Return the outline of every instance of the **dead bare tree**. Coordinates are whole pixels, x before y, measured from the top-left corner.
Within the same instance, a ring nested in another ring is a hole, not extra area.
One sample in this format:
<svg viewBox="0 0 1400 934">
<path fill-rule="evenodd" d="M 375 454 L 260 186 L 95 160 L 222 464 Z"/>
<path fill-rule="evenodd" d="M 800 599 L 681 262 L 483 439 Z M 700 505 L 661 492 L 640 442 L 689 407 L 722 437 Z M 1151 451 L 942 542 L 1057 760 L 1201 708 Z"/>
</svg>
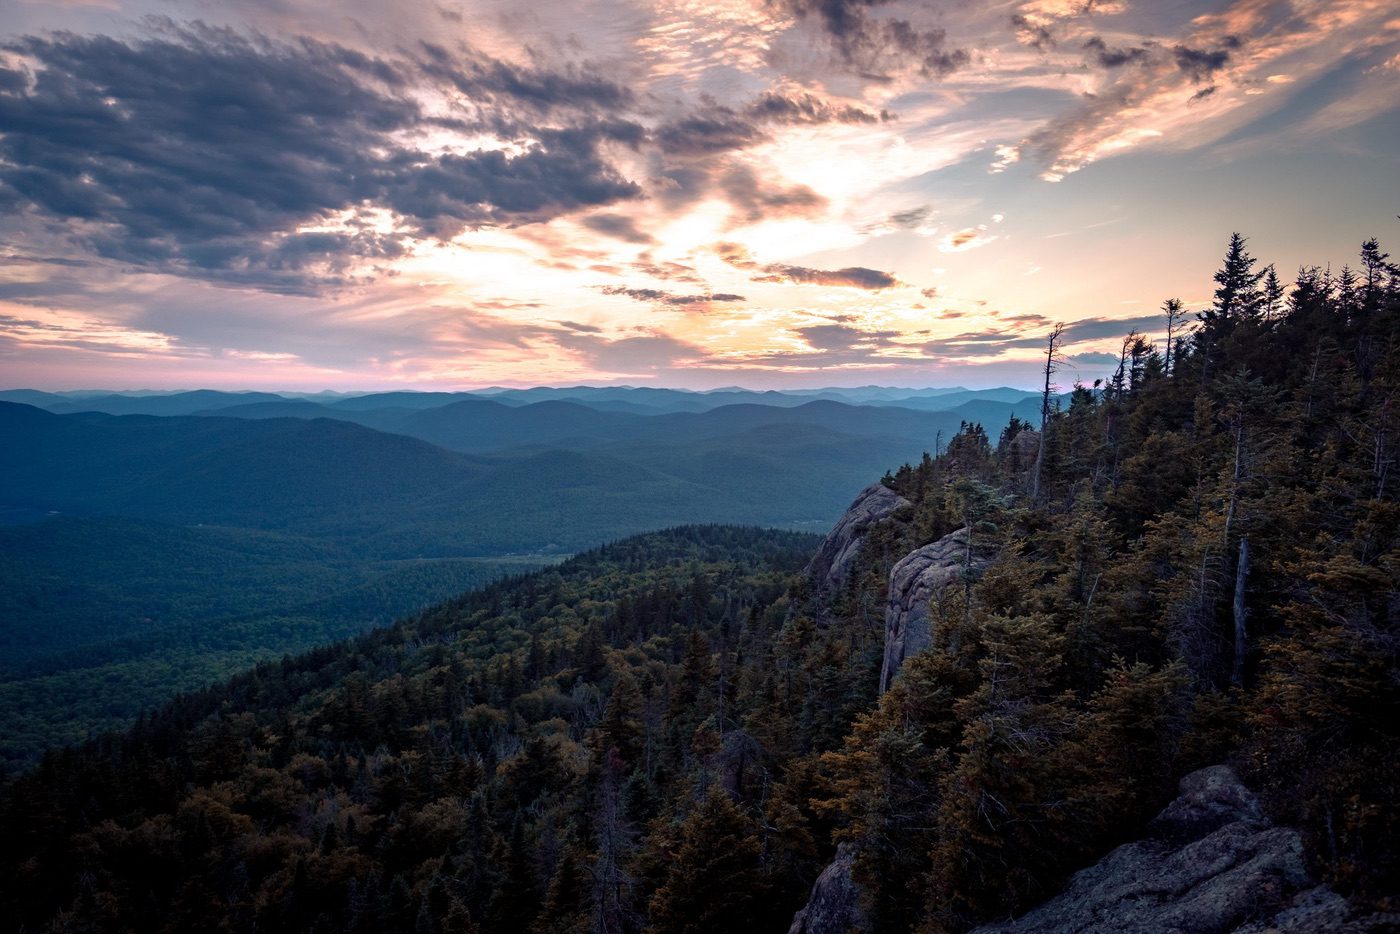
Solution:
<svg viewBox="0 0 1400 934">
<path fill-rule="evenodd" d="M 1051 412 L 1051 396 L 1053 389 L 1053 377 L 1063 360 L 1060 351 L 1065 325 L 1057 322 L 1048 336 L 1046 346 L 1040 432 L 1038 442 L 1038 452 L 1032 480 L 1031 498 L 1033 502 L 1039 500 L 1043 474 Z"/>
<path fill-rule="evenodd" d="M 1231 684 L 1238 687 L 1243 685 L 1244 666 L 1247 643 L 1247 633 L 1246 624 L 1248 613 L 1245 596 L 1245 591 L 1250 563 L 1249 540 L 1247 536 L 1240 539 L 1233 604 L 1234 640 L 1234 649 L 1231 678 Z"/>
<path fill-rule="evenodd" d="M 1164 372 L 1169 375 L 1172 367 L 1175 347 L 1174 342 L 1178 327 L 1185 315 L 1183 302 L 1178 298 L 1172 298 L 1165 301 L 1162 308 L 1167 317 L 1166 350 L 1164 364 Z"/>
</svg>

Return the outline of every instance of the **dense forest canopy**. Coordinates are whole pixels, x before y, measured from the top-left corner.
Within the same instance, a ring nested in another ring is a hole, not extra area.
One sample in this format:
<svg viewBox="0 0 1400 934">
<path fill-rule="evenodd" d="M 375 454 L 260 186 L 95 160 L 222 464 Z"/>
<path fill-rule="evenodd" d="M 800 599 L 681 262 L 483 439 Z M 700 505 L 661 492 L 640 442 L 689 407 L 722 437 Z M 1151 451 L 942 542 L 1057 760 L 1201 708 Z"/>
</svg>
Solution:
<svg viewBox="0 0 1400 934">
<path fill-rule="evenodd" d="M 1400 387 L 1400 271 L 1371 239 L 1354 269 L 1302 269 L 1289 289 L 1234 236 L 1216 278 L 1214 302 L 1191 323 L 1170 300 L 1171 340 L 1160 347 L 1130 333 L 1115 376 L 993 436 L 972 422 L 924 458 L 884 478 L 910 504 L 871 530 L 840 592 L 820 594 L 801 572 L 814 538 L 728 527 L 691 527 L 635 538 L 456 600 L 385 630 L 252 671 L 144 717 L 132 731 L 49 756 L 5 786 L 0 804 L 0 914 L 27 930 L 698 931 L 784 929 L 839 842 L 849 842 L 877 930 L 957 931 L 1028 908 L 1137 827 L 1171 796 L 1175 778 L 1198 766 L 1231 760 L 1262 790 L 1272 814 L 1302 830 L 1318 874 L 1360 904 L 1400 908 L 1400 669 L 1397 665 L 1396 389 Z M 991 561 L 933 601 L 933 646 L 907 661 L 887 692 L 878 694 L 887 574 L 900 557 L 959 528 Z M 1047 342 L 1047 378 L 1056 368 L 1054 338 Z"/>
<path fill-rule="evenodd" d="M 480 393 L 375 393 L 310 401 L 266 393 L 68 394 L 0 390 L 0 522 L 0 769 L 31 766 L 45 748 L 131 725 L 137 712 L 250 667 L 391 622 L 481 583 L 645 530 L 683 524 L 726 523 L 824 531 L 871 476 L 924 450 L 924 438 L 951 434 L 963 419 L 995 426 L 1038 410 L 1040 399 L 1022 390 L 902 390 L 871 387 L 803 392 L 689 392 L 631 387 L 569 387 Z"/>
</svg>

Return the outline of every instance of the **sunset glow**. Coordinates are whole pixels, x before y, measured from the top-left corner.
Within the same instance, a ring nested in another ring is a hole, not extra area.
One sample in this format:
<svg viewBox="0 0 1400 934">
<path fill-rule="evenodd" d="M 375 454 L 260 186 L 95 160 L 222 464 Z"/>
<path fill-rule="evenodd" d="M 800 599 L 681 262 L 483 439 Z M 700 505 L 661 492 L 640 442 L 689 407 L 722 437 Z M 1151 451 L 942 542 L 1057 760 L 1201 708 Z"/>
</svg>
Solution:
<svg viewBox="0 0 1400 934">
<path fill-rule="evenodd" d="M 862 384 L 1033 385 L 1037 345 L 1053 321 L 1073 323 L 1068 353 L 1080 379 L 1102 376 L 1130 328 L 1161 336 L 1161 301 L 1178 296 L 1193 310 L 1208 303 L 1210 276 L 1233 229 L 1287 281 L 1302 262 L 1348 262 L 1364 237 L 1393 234 L 1400 172 L 1400 21 L 1385 0 L 1243 0 L 1163 4 L 1053 0 L 969 5 L 811 0 L 519 4 L 466 0 L 439 5 L 264 3 L 27 2 L 7 8 L 0 57 L 0 362 L 7 387 L 448 388 L 593 382 L 776 386 Z"/>
</svg>

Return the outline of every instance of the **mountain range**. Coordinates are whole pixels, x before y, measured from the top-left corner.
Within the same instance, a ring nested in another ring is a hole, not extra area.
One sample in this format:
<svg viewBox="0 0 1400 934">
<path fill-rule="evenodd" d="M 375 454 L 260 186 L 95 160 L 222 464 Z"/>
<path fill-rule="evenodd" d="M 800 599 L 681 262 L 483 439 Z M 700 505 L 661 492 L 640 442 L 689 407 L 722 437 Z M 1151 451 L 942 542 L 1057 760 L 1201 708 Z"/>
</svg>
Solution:
<svg viewBox="0 0 1400 934">
<path fill-rule="evenodd" d="M 123 724 L 143 707 L 253 663 L 375 627 L 463 589 L 626 535 L 687 523 L 731 523 L 823 531 L 869 478 L 939 447 L 966 421 L 978 421 L 994 434 L 1013 417 L 1034 418 L 1041 400 L 1015 391 L 833 390 L 811 393 L 569 387 L 480 393 L 392 393 L 304 397 L 268 393 L 54 394 L 25 389 L 0 395 L 0 520 L 0 649 L 0 760 L 19 767 L 45 746 Z M 912 397 L 922 408 L 891 404 Z"/>
</svg>

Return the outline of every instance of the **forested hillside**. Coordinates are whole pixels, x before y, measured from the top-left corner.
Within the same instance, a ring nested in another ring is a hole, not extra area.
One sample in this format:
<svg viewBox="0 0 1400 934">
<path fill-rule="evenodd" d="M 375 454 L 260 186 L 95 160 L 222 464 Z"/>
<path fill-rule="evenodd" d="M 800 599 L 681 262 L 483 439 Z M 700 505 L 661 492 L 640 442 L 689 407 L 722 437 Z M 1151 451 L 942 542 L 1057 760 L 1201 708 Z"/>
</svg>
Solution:
<svg viewBox="0 0 1400 934">
<path fill-rule="evenodd" d="M 356 635 L 496 579 L 557 562 L 548 556 L 374 560 L 338 543 L 232 528 L 175 526 L 131 519 L 54 517 L 41 522 L 0 528 L 0 769 L 17 770 L 32 765 L 46 747 L 83 740 L 102 731 L 127 727 L 142 710 L 165 702 L 176 693 L 201 688 L 264 661 Z"/>
<path fill-rule="evenodd" d="M 372 427 L 337 418 L 110 415 L 92 412 L 57 415 L 23 404 L 0 402 L 0 429 L 13 443 L 0 450 L 0 512 L 42 516 L 50 511 L 152 519 L 169 523 L 237 526 L 326 539 L 378 558 L 474 556 L 530 551 L 569 552 L 634 533 L 680 523 L 719 522 L 824 529 L 872 473 L 919 454 L 926 438 L 951 437 L 963 415 L 821 401 L 790 408 L 748 405 L 648 417 L 602 412 L 567 402 L 540 402 L 516 408 L 475 398 L 427 410 L 381 409 L 341 414 L 368 419 Z M 990 402 L 1001 425 L 1019 410 L 1010 403 Z"/>
<path fill-rule="evenodd" d="M 793 534 L 705 526 L 642 536 L 456 600 L 383 631 L 250 672 L 149 715 L 128 733 L 49 757 L 8 784 L 0 801 L 0 915 L 35 930 L 783 931 L 840 842 L 847 844 L 867 926 L 879 931 L 959 931 L 1025 911 L 1144 824 L 1173 794 L 1175 779 L 1201 766 L 1230 761 L 1261 791 L 1272 819 L 1301 829 L 1313 871 L 1365 910 L 1400 910 L 1400 633 L 1397 629 L 1396 389 L 1400 387 L 1400 274 L 1373 240 L 1364 245 L 1359 270 L 1302 270 L 1289 290 L 1234 237 L 1216 279 L 1215 302 L 1192 321 L 1168 301 L 1172 340 L 1162 347 L 1128 334 L 1117 374 L 1103 385 L 1078 387 L 1037 426 L 1017 421 L 998 434 L 970 422 L 937 452 L 884 478 L 905 502 L 869 528 L 834 593 L 801 571 L 816 540 Z M 890 570 L 917 547 L 950 541 L 964 552 L 962 571 L 930 601 L 931 640 L 879 694 Z"/>
<path fill-rule="evenodd" d="M 21 391 L 0 394 L 0 473 L 0 764 L 23 768 L 47 745 L 82 740 L 96 730 L 124 727 L 139 710 L 287 651 L 293 653 L 385 623 L 492 578 L 633 533 L 685 523 L 728 522 L 823 530 L 871 475 L 922 451 L 925 436 L 951 436 L 966 411 L 984 411 L 999 425 L 1028 406 L 1019 391 L 923 393 L 906 400 L 897 389 L 808 394 L 576 388 L 495 393 L 386 393 L 297 401 L 265 393 L 182 392 L 173 394 L 73 396 Z M 846 395 L 853 402 L 918 402 L 940 411 L 836 402 Z M 589 407 L 618 404 L 650 414 Z"/>
</svg>

